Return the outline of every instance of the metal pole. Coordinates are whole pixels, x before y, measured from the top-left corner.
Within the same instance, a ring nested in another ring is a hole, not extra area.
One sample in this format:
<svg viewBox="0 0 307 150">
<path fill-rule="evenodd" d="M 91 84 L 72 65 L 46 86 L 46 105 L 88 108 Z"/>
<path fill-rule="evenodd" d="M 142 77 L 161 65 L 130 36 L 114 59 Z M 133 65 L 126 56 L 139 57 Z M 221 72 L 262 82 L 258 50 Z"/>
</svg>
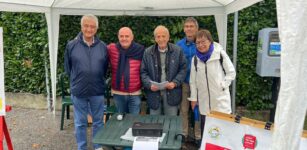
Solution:
<svg viewBox="0 0 307 150">
<path fill-rule="evenodd" d="M 233 64 L 235 68 L 236 71 L 237 61 L 237 44 L 238 28 L 238 12 L 235 12 L 234 17 L 234 23 L 233 44 Z M 231 92 L 232 100 L 232 113 L 235 114 L 235 108 L 236 104 L 235 106 L 236 102 L 235 100 L 236 92 L 236 80 L 235 78 L 232 84 L 232 94 Z"/>
<path fill-rule="evenodd" d="M 275 112 L 276 112 L 276 108 L 278 97 L 280 85 L 280 77 L 273 77 L 272 92 L 272 103 L 274 106 L 274 107 L 270 109 L 270 122 L 274 122 Z"/>
<path fill-rule="evenodd" d="M 47 104 L 48 112 L 51 112 L 52 110 L 51 98 L 50 91 L 49 76 L 48 64 L 47 63 L 48 59 L 46 55 L 47 51 L 46 47 L 45 49 L 44 47 L 44 53 L 43 51 L 44 55 L 44 59 L 45 75 L 46 90 L 47 92 Z"/>
</svg>

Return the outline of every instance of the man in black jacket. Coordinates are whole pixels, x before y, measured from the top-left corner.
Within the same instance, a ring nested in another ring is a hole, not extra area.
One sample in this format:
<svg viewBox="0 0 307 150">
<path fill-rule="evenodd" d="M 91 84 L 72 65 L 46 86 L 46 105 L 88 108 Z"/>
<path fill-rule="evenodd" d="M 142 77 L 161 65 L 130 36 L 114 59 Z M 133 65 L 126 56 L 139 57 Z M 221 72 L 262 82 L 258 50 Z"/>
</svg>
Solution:
<svg viewBox="0 0 307 150">
<path fill-rule="evenodd" d="M 168 42 L 169 40 L 169 33 L 168 29 L 164 26 L 160 25 L 154 31 L 154 35 L 156 44 L 151 46 L 146 49 L 143 58 L 141 66 L 141 77 L 147 99 L 148 105 L 150 109 L 150 113 L 155 115 L 159 114 L 170 115 L 177 115 L 178 110 L 178 106 L 181 101 L 182 92 L 181 85 L 183 83 L 186 73 L 186 60 L 182 50 L 176 45 Z"/>
</svg>

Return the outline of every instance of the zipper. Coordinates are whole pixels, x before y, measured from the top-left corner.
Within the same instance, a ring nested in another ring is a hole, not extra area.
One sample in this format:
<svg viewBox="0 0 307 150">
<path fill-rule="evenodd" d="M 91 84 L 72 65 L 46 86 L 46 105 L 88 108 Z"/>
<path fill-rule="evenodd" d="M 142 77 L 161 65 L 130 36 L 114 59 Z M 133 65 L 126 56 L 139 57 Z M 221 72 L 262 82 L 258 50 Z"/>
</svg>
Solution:
<svg viewBox="0 0 307 150">
<path fill-rule="evenodd" d="M 208 92 L 209 100 L 209 109 L 211 112 L 211 100 L 210 95 L 209 84 L 208 80 L 207 67 L 207 61 L 205 64 L 205 68 L 206 80 Z"/>
<path fill-rule="evenodd" d="M 92 75 L 91 71 L 92 73 L 91 62 L 91 48 L 92 47 L 88 46 L 88 51 L 87 55 L 88 53 L 89 65 L 89 69 L 90 69 L 89 73 L 88 77 L 89 75 L 89 79 L 92 79 L 91 75 Z M 87 86 L 91 87 L 90 84 L 91 84 L 90 80 L 88 81 L 89 85 Z M 91 89 L 90 91 L 92 91 Z"/>
<path fill-rule="evenodd" d="M 165 63 L 164 61 L 165 65 L 165 69 L 166 81 L 170 81 L 169 77 L 170 79 L 170 77 L 168 69 L 170 64 L 169 59 L 170 61 L 170 55 L 171 55 L 168 50 L 165 55 Z"/>
</svg>

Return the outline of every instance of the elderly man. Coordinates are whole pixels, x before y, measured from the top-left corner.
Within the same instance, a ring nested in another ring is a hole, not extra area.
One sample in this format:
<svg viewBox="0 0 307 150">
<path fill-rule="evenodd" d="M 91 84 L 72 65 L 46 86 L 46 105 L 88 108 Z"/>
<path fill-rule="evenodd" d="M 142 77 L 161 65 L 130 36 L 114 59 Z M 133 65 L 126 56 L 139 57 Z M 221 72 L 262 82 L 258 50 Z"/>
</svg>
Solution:
<svg viewBox="0 0 307 150">
<path fill-rule="evenodd" d="M 178 110 L 178 106 L 181 102 L 182 90 L 181 85 L 184 80 L 186 73 L 186 60 L 182 50 L 176 45 L 169 42 L 170 35 L 168 29 L 164 26 L 160 25 L 155 28 L 154 32 L 154 36 L 156 44 L 149 47 L 145 50 L 144 56 L 142 61 L 141 70 L 141 76 L 143 84 L 147 98 L 148 105 L 150 109 L 150 114 L 158 115 L 162 114 L 167 115 L 177 115 Z"/>
<path fill-rule="evenodd" d="M 65 64 L 65 71 L 70 78 L 70 82 L 71 96 L 73 102 L 74 110 L 74 116 L 75 134 L 78 147 L 78 150 L 87 150 L 87 113 L 92 115 L 93 121 L 92 128 L 93 126 L 93 130 L 92 136 L 94 137 L 97 132 L 103 125 L 104 102 L 105 76 L 107 70 L 108 62 L 108 58 L 106 46 L 95 34 L 96 34 L 98 27 L 98 20 L 96 16 L 92 15 L 84 15 L 81 20 L 81 31 L 75 39 L 69 42 L 66 47 L 64 60 Z M 94 149 L 102 149 L 101 145 L 94 144 Z"/>
<path fill-rule="evenodd" d="M 189 132 L 188 133 L 189 125 L 189 121 L 188 117 L 189 111 L 190 102 L 188 101 L 188 97 L 190 97 L 190 88 L 189 83 L 190 79 L 191 61 L 192 57 L 195 55 L 196 51 L 196 46 L 195 42 L 196 34 L 198 30 L 198 23 L 196 19 L 192 17 L 188 17 L 184 22 L 183 27 L 185 35 L 185 38 L 184 38 L 177 42 L 177 45 L 181 47 L 185 55 L 187 62 L 187 73 L 184 81 L 182 85 L 182 100 L 180 110 L 180 115 L 182 116 L 183 122 L 183 133 L 185 137 L 187 137 Z M 196 144 L 200 145 L 201 133 L 200 127 L 200 123 L 196 121 L 194 128 L 194 132 L 195 136 Z"/>
<path fill-rule="evenodd" d="M 112 88 L 113 98 L 116 106 L 119 113 L 125 113 L 138 114 L 140 111 L 140 107 L 141 99 L 140 97 L 141 93 L 141 89 L 140 68 L 142 59 L 144 51 L 144 47 L 141 45 L 133 41 L 134 37 L 133 33 L 131 29 L 127 27 L 122 27 L 118 32 L 118 38 L 119 42 L 115 44 L 116 43 L 111 43 L 108 47 L 108 53 L 110 57 L 110 61 L 112 70 Z"/>
</svg>

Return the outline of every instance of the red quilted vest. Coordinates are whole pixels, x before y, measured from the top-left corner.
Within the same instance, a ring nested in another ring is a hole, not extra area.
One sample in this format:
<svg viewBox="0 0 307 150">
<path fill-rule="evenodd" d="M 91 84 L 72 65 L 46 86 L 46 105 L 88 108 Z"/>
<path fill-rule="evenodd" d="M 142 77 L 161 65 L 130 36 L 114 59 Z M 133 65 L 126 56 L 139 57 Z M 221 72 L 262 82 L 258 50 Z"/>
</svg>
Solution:
<svg viewBox="0 0 307 150">
<path fill-rule="evenodd" d="M 107 46 L 111 66 L 112 82 L 112 89 L 123 92 L 128 92 L 130 93 L 135 92 L 141 89 L 140 69 L 141 65 L 141 60 L 135 60 L 131 59 L 129 60 L 130 66 L 130 78 L 128 90 L 125 90 L 124 87 L 124 78 L 122 77 L 120 85 L 120 89 L 115 89 L 116 85 L 116 74 L 118 69 L 119 55 L 119 51 L 117 48 L 115 43 L 112 43 Z"/>
</svg>

